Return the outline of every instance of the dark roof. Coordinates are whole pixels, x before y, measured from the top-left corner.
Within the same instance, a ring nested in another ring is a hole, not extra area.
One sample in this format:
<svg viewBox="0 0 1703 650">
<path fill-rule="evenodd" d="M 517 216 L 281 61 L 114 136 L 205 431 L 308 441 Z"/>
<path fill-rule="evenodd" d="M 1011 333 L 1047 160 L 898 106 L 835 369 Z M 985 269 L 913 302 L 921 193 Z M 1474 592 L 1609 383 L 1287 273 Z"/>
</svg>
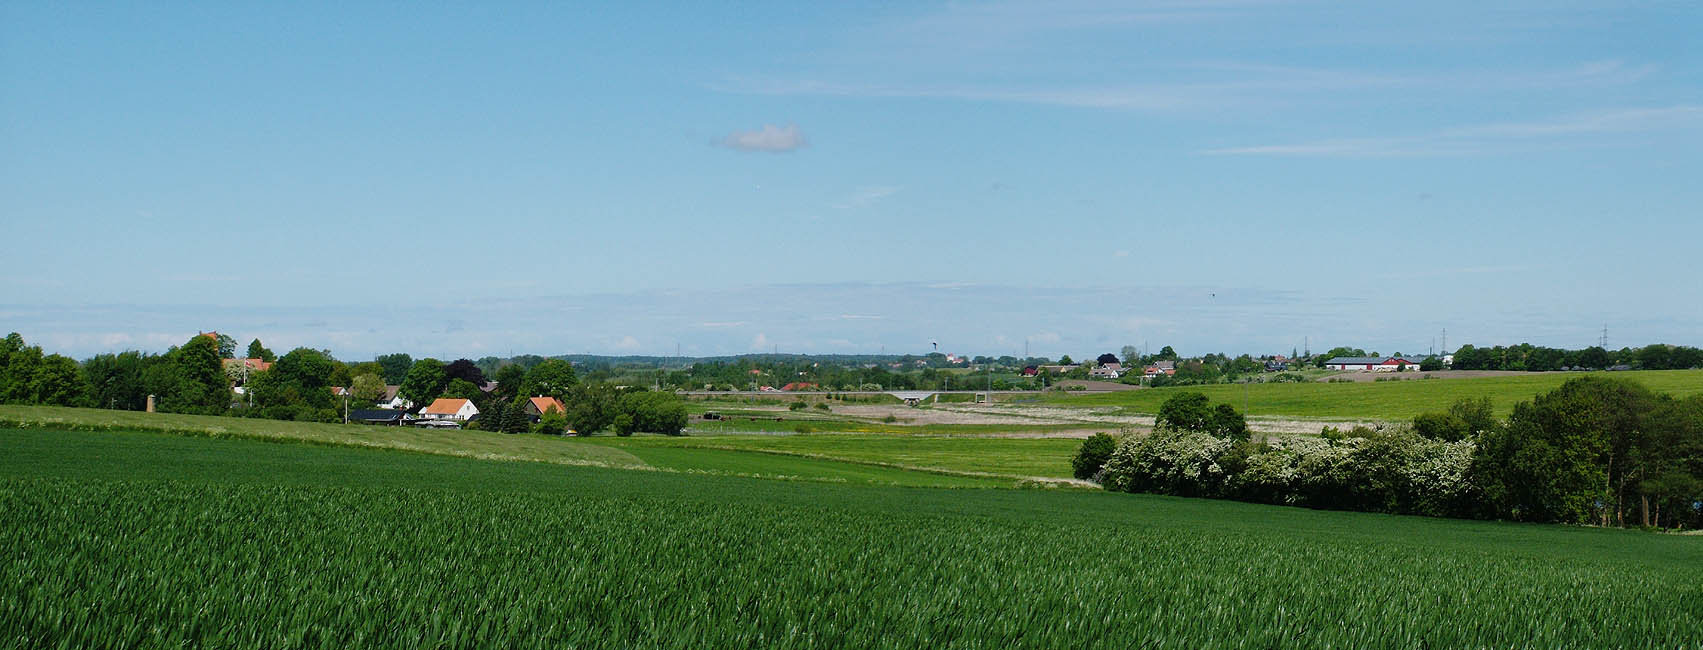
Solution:
<svg viewBox="0 0 1703 650">
<path fill-rule="evenodd" d="M 361 409 L 359 410 L 351 410 L 349 414 L 349 420 L 354 421 L 383 422 L 391 422 L 400 420 L 406 412 L 401 410 L 377 409 Z"/>
</svg>

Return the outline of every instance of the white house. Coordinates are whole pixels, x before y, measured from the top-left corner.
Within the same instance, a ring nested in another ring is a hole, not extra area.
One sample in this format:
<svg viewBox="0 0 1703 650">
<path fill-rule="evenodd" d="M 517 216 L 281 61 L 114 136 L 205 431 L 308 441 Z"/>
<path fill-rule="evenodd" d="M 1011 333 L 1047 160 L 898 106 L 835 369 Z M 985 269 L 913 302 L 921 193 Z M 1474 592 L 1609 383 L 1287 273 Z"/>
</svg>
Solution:
<svg viewBox="0 0 1703 650">
<path fill-rule="evenodd" d="M 1098 379 L 1117 379 L 1124 373 L 1121 364 L 1114 363 L 1093 367 L 1089 372 L 1089 376 Z"/>
<path fill-rule="evenodd" d="M 377 404 L 379 408 L 394 410 L 405 410 L 413 407 L 413 403 L 399 395 L 399 386 L 395 385 L 386 385 L 384 397 Z"/>
<path fill-rule="evenodd" d="M 419 413 L 422 419 L 433 420 L 451 420 L 464 422 L 480 412 L 477 408 L 469 399 L 451 398 L 439 398 Z"/>
</svg>

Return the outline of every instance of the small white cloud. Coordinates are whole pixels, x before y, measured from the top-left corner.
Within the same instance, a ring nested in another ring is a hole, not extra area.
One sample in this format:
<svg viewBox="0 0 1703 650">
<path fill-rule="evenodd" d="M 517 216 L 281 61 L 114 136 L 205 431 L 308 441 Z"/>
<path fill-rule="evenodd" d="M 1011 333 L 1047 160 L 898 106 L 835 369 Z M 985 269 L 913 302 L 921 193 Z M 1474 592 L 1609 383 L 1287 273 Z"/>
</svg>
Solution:
<svg viewBox="0 0 1703 650">
<path fill-rule="evenodd" d="M 721 146 L 742 151 L 778 153 L 790 152 L 806 146 L 807 141 L 796 125 L 789 125 L 782 127 L 771 125 L 764 125 L 760 130 L 750 131 L 735 131 L 718 142 Z"/>
<path fill-rule="evenodd" d="M 1114 257 L 1128 257 L 1131 253 L 1127 250 L 1118 250 L 1114 252 Z"/>
<path fill-rule="evenodd" d="M 615 342 L 612 346 L 615 350 L 629 351 L 638 349 L 642 346 L 634 336 L 628 335 Z"/>
<path fill-rule="evenodd" d="M 864 207 L 880 201 L 901 191 L 903 187 L 893 186 L 866 186 L 858 188 L 852 195 L 832 206 L 838 209 L 854 209 Z"/>
<path fill-rule="evenodd" d="M 1057 343 L 1062 339 L 1058 333 L 1049 331 L 1032 334 L 1027 337 L 1027 340 L 1034 343 Z"/>
<path fill-rule="evenodd" d="M 751 349 L 760 351 L 770 349 L 770 343 L 765 334 L 759 332 L 753 339 L 751 345 Z"/>
</svg>

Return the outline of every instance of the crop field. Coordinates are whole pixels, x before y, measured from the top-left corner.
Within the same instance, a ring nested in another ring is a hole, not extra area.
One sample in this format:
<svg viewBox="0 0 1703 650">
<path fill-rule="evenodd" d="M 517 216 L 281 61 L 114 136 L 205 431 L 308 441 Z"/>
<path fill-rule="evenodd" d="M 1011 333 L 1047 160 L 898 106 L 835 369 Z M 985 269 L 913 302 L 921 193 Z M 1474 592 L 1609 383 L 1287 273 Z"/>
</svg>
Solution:
<svg viewBox="0 0 1703 650">
<path fill-rule="evenodd" d="M 0 641 L 14 647 L 741 647 L 796 648 L 1694 647 L 1703 641 L 1703 540 L 1628 531 L 1435 520 L 1072 490 L 948 490 L 851 486 L 475 459 L 363 449 L 134 433 L 0 429 Z"/>
<path fill-rule="evenodd" d="M 1407 419 L 1424 412 L 1443 410 L 1461 398 L 1490 397 L 1499 414 L 1506 416 L 1517 402 L 1529 400 L 1535 395 L 1556 388 L 1570 378 L 1594 374 L 1638 381 L 1651 389 L 1680 396 L 1703 393 L 1703 370 L 1673 370 L 1602 373 L 1534 373 L 1529 375 L 1478 378 L 1339 383 L 1278 383 L 1241 385 L 1227 384 L 1164 388 L 1097 394 L 1050 394 L 1044 399 L 1048 404 L 1068 406 L 1118 406 L 1132 413 L 1154 413 L 1169 396 L 1185 391 L 1200 392 L 1215 401 L 1227 402 L 1251 415 L 1330 418 Z"/>
</svg>

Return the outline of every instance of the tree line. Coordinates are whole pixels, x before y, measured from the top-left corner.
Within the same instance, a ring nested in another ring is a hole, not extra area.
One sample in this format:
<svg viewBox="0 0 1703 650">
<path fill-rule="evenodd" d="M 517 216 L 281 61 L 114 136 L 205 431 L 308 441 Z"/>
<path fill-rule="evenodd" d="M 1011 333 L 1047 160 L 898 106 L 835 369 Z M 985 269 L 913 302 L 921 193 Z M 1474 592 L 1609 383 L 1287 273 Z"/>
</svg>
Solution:
<svg viewBox="0 0 1703 650">
<path fill-rule="evenodd" d="M 1424 414 L 1407 423 L 1342 431 L 1327 427 L 1317 437 L 1253 440 L 1225 414 L 1234 411 L 1225 404 L 1209 409 L 1204 396 L 1183 393 L 1165 402 L 1152 435 L 1117 440 L 1102 433 L 1084 442 L 1073 462 L 1078 477 L 1098 480 L 1107 490 L 1218 498 L 1329 509 L 1452 517 L 1630 527 L 1695 528 L 1703 525 L 1703 394 L 1682 398 L 1656 393 L 1632 380 L 1589 376 L 1572 379 L 1553 391 L 1517 405 L 1507 419 L 1495 418 L 1488 399 L 1462 400 L 1445 411 Z"/>
<path fill-rule="evenodd" d="M 12 332 L 0 345 L 0 403 L 34 404 L 144 410 L 151 395 L 162 412 L 340 423 L 346 410 L 371 408 L 388 398 L 389 386 L 416 411 L 441 397 L 471 399 L 481 414 L 473 428 L 511 432 L 524 431 L 593 433 L 613 428 L 617 433 L 650 432 L 678 435 L 686 424 L 685 407 L 675 395 L 580 381 L 571 363 L 547 358 L 530 366 L 502 364 L 489 379 L 476 362 L 461 358 L 447 363 L 431 358 L 415 360 L 406 354 L 387 354 L 368 362 L 348 363 L 336 359 L 329 351 L 300 347 L 278 357 L 256 339 L 247 346 L 247 358 L 270 363 L 264 370 L 232 357 L 236 343 L 223 335 L 198 335 L 162 354 L 131 351 L 96 355 L 82 362 L 26 344 L 21 335 Z M 567 412 L 534 423 L 525 409 L 527 397 L 550 396 L 561 400 Z"/>
</svg>

